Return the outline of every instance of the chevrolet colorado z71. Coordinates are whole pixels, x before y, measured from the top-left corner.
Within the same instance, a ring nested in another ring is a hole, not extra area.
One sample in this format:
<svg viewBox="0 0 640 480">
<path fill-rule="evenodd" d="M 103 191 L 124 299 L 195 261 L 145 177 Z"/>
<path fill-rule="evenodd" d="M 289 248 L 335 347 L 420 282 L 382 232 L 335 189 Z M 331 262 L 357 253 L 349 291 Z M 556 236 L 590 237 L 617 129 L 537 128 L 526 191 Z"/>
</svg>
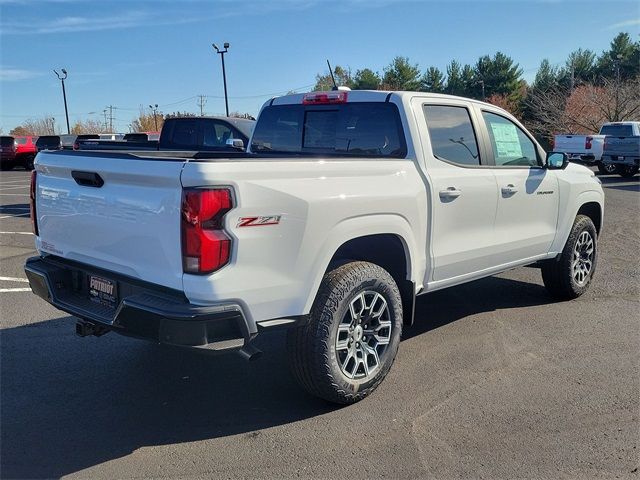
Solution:
<svg viewBox="0 0 640 480">
<path fill-rule="evenodd" d="M 413 92 L 335 91 L 288 95 L 269 100 L 262 109 L 246 153 L 180 152 L 39 152 L 31 190 L 32 219 L 39 256 L 28 259 L 25 269 L 33 291 L 56 307 L 79 318 L 76 328 L 80 336 L 114 331 L 163 343 L 209 351 L 239 351 L 249 357 L 257 352 L 251 340 L 262 331 L 288 326 L 287 348 L 293 374 L 308 392 L 333 402 L 350 403 L 364 398 L 383 380 L 395 359 L 403 327 L 413 322 L 415 296 L 492 275 L 522 265 L 539 264 L 545 286 L 554 298 L 573 299 L 587 291 L 596 267 L 598 237 L 603 221 L 603 189 L 591 170 L 568 162 L 564 153 L 546 153 L 518 121 L 497 106 L 457 97 Z"/>
</svg>

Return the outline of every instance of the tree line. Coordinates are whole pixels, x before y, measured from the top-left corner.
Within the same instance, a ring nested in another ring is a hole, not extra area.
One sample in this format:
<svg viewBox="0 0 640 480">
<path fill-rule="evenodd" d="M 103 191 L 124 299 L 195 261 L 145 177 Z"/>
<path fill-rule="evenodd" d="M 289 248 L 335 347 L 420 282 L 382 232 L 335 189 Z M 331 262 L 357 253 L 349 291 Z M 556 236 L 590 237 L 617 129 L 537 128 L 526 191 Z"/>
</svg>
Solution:
<svg viewBox="0 0 640 480">
<path fill-rule="evenodd" d="M 593 51 L 581 48 L 572 52 L 562 65 L 552 65 L 548 59 L 542 59 L 532 84 L 528 84 L 523 77 L 523 71 L 513 59 L 502 52 L 482 56 L 473 64 L 462 64 L 456 60 L 451 60 L 444 70 L 431 66 L 424 70 L 404 56 L 397 56 L 380 72 L 367 67 L 354 72 L 348 67 L 338 65 L 332 70 L 337 84 L 356 90 L 406 90 L 448 94 L 483 100 L 506 109 L 516 116 L 542 140 L 550 140 L 555 133 L 593 133 L 605 121 L 637 120 L 640 116 L 640 42 L 634 42 L 628 33 L 619 33 L 611 42 L 609 48 L 598 55 Z M 331 75 L 327 72 L 316 76 L 315 91 L 330 90 L 333 86 Z"/>
</svg>

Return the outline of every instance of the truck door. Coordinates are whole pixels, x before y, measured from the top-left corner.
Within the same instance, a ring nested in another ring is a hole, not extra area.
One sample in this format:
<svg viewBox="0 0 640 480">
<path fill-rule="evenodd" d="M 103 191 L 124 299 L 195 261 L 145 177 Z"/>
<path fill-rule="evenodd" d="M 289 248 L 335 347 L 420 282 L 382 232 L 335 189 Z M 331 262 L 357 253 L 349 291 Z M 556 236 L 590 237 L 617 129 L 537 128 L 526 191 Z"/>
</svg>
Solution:
<svg viewBox="0 0 640 480">
<path fill-rule="evenodd" d="M 448 280 L 459 281 L 459 277 L 470 276 L 489 267 L 494 239 L 494 224 L 497 202 L 496 182 L 492 170 L 483 166 L 483 160 L 474 124 L 475 113 L 468 107 L 468 103 L 452 99 L 428 98 L 413 98 L 413 110 L 416 116 L 424 153 L 426 173 L 430 180 L 432 189 L 432 207 L 428 213 L 431 217 L 430 252 L 433 263 L 427 271 L 425 282 L 434 286 L 441 285 Z"/>
<path fill-rule="evenodd" d="M 496 266 L 517 262 L 542 255 L 548 252 L 555 237 L 559 204 L 558 180 L 555 172 L 544 168 L 540 150 L 526 132 L 510 119 L 496 111 L 490 111 L 483 107 L 477 107 L 487 129 L 481 129 L 487 146 L 489 160 L 496 178 L 498 199 L 495 226 L 495 236 L 496 252 L 491 261 Z"/>
</svg>

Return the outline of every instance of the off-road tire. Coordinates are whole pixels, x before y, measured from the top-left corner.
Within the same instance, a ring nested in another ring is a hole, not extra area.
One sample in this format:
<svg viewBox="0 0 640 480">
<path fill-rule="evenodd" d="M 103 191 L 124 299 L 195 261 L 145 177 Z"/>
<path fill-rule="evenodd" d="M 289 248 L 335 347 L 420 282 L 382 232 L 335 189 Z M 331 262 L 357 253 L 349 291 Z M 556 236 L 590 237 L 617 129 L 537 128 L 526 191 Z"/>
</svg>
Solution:
<svg viewBox="0 0 640 480">
<path fill-rule="evenodd" d="M 568 300 L 576 298 L 585 293 L 589 287 L 596 270 L 598 256 L 597 241 L 597 232 L 595 226 L 590 218 L 584 215 L 578 215 L 575 220 L 568 238 L 563 250 L 559 257 L 545 262 L 542 267 L 542 274 L 543 282 L 548 292 L 555 298 L 561 300 Z M 574 250 L 582 232 L 588 232 L 593 241 L 593 256 L 592 263 L 589 274 L 585 280 L 584 284 L 580 285 L 574 277 L 574 271 L 572 267 L 574 260 Z"/>
<path fill-rule="evenodd" d="M 621 177 L 626 178 L 631 178 L 635 176 L 640 170 L 640 167 L 636 166 L 622 165 L 619 167 L 617 172 Z"/>
<path fill-rule="evenodd" d="M 355 261 L 338 266 L 325 274 L 310 313 L 310 318 L 306 325 L 294 328 L 288 331 L 287 340 L 287 353 L 292 374 L 305 391 L 313 395 L 334 403 L 345 404 L 355 403 L 369 395 L 380 384 L 387 374 L 396 356 L 400 341 L 403 317 L 401 296 L 395 281 L 387 271 L 377 265 L 360 261 Z M 391 325 L 389 342 L 380 357 L 379 367 L 363 379 L 350 378 L 344 373 L 339 363 L 339 356 L 335 344 L 339 325 L 344 325 L 345 315 L 349 314 L 350 303 L 364 292 L 375 292 L 383 296 L 387 303 L 388 315 Z"/>
<path fill-rule="evenodd" d="M 605 175 L 613 174 L 617 173 L 617 168 L 615 164 L 606 164 L 601 161 L 597 163 L 597 167 L 600 173 L 600 174 Z"/>
<path fill-rule="evenodd" d="M 30 156 L 25 159 L 24 167 L 26 169 L 24 170 L 31 171 L 34 169 L 34 164 L 35 156 Z"/>
</svg>

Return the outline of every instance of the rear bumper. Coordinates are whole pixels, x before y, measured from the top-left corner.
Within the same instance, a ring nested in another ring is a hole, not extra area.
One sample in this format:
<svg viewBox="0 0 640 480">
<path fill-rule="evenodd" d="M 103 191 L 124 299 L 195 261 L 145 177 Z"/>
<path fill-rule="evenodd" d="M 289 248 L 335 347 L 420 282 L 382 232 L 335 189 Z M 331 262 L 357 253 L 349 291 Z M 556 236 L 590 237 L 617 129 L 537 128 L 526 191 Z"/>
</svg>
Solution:
<svg viewBox="0 0 640 480">
<path fill-rule="evenodd" d="M 602 159 L 603 163 L 608 164 L 639 166 L 640 164 L 640 158 L 636 155 L 604 155 Z"/>
<path fill-rule="evenodd" d="M 594 154 L 569 153 L 565 153 L 570 161 L 579 162 L 589 163 L 594 163 L 596 162 L 596 158 Z"/>
<path fill-rule="evenodd" d="M 207 306 L 198 306 L 189 303 L 182 293 L 110 272 L 106 272 L 89 266 L 54 257 L 31 257 L 25 263 L 25 271 L 33 292 L 57 308 L 103 329 L 155 342 L 201 349 L 211 351 L 227 351 L 240 349 L 248 345 L 254 335 L 250 333 L 241 308 L 238 304 L 229 303 Z M 88 297 L 88 275 L 98 275 L 116 281 L 119 295 L 116 308 L 96 303 Z"/>
</svg>

